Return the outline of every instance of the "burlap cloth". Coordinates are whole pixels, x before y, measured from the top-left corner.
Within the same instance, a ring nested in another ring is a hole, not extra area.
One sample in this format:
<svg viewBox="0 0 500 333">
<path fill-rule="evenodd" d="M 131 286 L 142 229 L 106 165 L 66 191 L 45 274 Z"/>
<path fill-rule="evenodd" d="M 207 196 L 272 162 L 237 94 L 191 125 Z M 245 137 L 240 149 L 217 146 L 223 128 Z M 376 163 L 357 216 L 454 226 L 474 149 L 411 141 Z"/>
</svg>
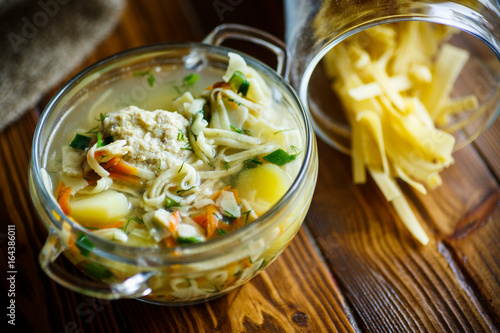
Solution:
<svg viewBox="0 0 500 333">
<path fill-rule="evenodd" d="M 122 0 L 0 0 L 0 131 L 36 104 L 42 95 L 58 83 L 83 60 L 98 42 L 102 40 L 115 24 L 123 6 Z"/>
</svg>

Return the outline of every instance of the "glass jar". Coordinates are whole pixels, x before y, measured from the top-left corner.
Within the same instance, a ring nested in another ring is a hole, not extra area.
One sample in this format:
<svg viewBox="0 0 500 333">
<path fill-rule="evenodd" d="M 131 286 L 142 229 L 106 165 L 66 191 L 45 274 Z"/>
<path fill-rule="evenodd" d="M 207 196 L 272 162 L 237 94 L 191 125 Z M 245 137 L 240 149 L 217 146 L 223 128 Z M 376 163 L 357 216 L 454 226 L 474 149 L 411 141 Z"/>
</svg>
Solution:
<svg viewBox="0 0 500 333">
<path fill-rule="evenodd" d="M 472 141 L 494 121 L 499 112 L 500 90 L 500 6 L 498 1 L 491 0 L 471 1 L 421 1 L 405 0 L 389 1 L 367 0 L 358 1 L 342 0 L 285 0 L 286 18 L 286 41 L 290 48 L 294 59 L 291 69 L 291 83 L 298 91 L 301 99 L 311 113 L 315 131 L 323 140 L 342 152 L 349 153 L 351 144 L 351 129 L 330 87 L 331 83 L 325 74 L 324 56 L 337 45 L 355 35 L 372 27 L 409 21 L 426 22 L 431 25 L 443 25 L 456 28 L 459 32 L 446 42 L 466 50 L 470 56 L 463 70 L 451 91 L 451 96 L 456 99 L 472 95 L 477 98 L 477 103 L 466 112 L 452 117 L 438 128 L 453 134 L 456 139 L 455 149 L 459 149 Z M 414 52 L 420 52 L 417 45 Z"/>
<path fill-rule="evenodd" d="M 42 171 L 51 155 L 51 141 L 59 139 L 80 109 L 74 106 L 82 101 L 95 99 L 96 88 L 103 89 L 123 76 L 145 68 L 164 68 L 193 71 L 213 70 L 224 71 L 228 64 L 228 52 L 236 52 L 223 47 L 198 43 L 177 43 L 145 46 L 114 55 L 88 68 L 70 80 L 51 100 L 42 114 L 34 135 L 29 176 L 29 183 L 33 201 L 42 220 L 50 233 L 39 257 L 41 268 L 56 282 L 75 291 L 95 297 L 111 299 L 122 298 L 136 298 L 161 305 L 184 305 L 205 301 L 227 293 L 249 280 L 274 261 L 290 242 L 302 224 L 311 201 L 317 175 L 317 155 L 315 139 L 309 118 L 292 88 L 273 70 L 251 57 L 241 54 L 245 61 L 262 75 L 271 90 L 274 101 L 282 105 L 300 133 L 303 159 L 298 174 L 291 187 L 276 205 L 252 223 L 226 235 L 201 243 L 172 248 L 156 248 L 132 247 L 98 237 L 65 215 L 59 206 Z M 231 25 L 219 28 L 207 37 L 206 43 L 220 44 L 225 38 L 246 38 L 264 45 L 271 45 L 277 52 L 280 74 L 285 75 L 288 66 L 285 47 L 268 34 L 241 26 Z M 146 84 L 132 87 L 128 96 L 118 95 L 113 97 L 118 101 L 132 97 L 140 101 L 151 87 Z M 77 276 L 67 271 L 56 259 L 63 253 L 67 259 L 92 279 Z"/>
</svg>

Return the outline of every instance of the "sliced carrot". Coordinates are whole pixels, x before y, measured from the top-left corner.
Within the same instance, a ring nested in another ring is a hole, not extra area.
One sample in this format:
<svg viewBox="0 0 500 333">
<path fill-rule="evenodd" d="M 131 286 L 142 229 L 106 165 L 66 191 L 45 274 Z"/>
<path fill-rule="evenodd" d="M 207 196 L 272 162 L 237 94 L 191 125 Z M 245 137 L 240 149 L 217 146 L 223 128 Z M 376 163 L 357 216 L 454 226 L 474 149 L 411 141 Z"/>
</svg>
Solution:
<svg viewBox="0 0 500 333">
<path fill-rule="evenodd" d="M 169 220 L 170 220 L 170 221 L 176 228 L 179 223 L 180 219 L 180 214 L 178 210 L 174 212 Z"/>
<path fill-rule="evenodd" d="M 106 152 L 105 150 L 98 150 L 94 152 L 94 156 L 97 160 L 100 157 L 105 156 Z"/>
<path fill-rule="evenodd" d="M 211 238 L 214 234 L 219 224 L 219 221 L 216 214 L 217 214 L 218 210 L 217 209 L 214 205 L 211 205 L 207 207 L 207 220 L 206 227 L 207 239 Z"/>
<path fill-rule="evenodd" d="M 119 156 L 115 156 L 110 160 L 106 162 L 100 163 L 100 164 L 103 168 L 107 170 L 108 169 L 114 166 L 118 163 L 119 163 L 121 158 Z"/>
<path fill-rule="evenodd" d="M 122 228 L 124 225 L 124 221 L 117 221 L 116 223 L 106 224 L 97 228 L 97 229 L 101 229 L 118 228 Z"/>
<path fill-rule="evenodd" d="M 201 226 L 206 226 L 207 219 L 207 215 L 206 212 L 193 216 L 191 216 L 191 219 L 196 223 Z"/>
<path fill-rule="evenodd" d="M 213 89 L 220 88 L 218 87 L 225 89 L 231 89 L 231 85 L 228 83 L 224 81 L 219 81 L 212 85 Z"/>
<path fill-rule="evenodd" d="M 117 172 L 112 170 L 108 170 L 109 174 L 110 172 L 110 177 L 113 179 L 121 180 L 125 182 L 131 183 L 135 185 L 140 186 L 142 185 L 142 183 L 140 179 L 132 175 L 125 174 Z"/>
<path fill-rule="evenodd" d="M 219 190 L 213 194 L 210 198 L 215 201 L 219 197 L 223 190 L 224 191 L 229 191 L 231 187 L 231 185 L 228 186 L 224 188 Z"/>
<path fill-rule="evenodd" d="M 69 200 L 71 193 L 71 187 L 67 187 L 61 182 L 63 181 L 59 181 L 58 186 L 56 192 L 56 197 L 59 204 L 63 212 L 67 215 L 69 215 L 70 211 Z"/>
<path fill-rule="evenodd" d="M 175 247 L 177 244 L 176 240 L 172 237 L 174 236 L 169 236 L 163 239 L 164 245 L 168 248 Z"/>
<path fill-rule="evenodd" d="M 252 266 L 252 262 L 251 264 L 249 257 L 245 258 L 244 258 L 241 263 L 241 264 L 244 268 L 248 268 Z"/>
<path fill-rule="evenodd" d="M 166 226 L 170 233 L 175 235 L 176 233 L 177 226 L 179 223 L 180 218 L 180 214 L 179 211 L 176 211 L 168 217 L 168 225 L 166 225 Z"/>
<path fill-rule="evenodd" d="M 117 172 L 129 175 L 137 175 L 138 173 L 138 169 L 132 166 L 128 165 L 120 159 L 117 163 L 112 166 L 111 169 Z"/>
</svg>

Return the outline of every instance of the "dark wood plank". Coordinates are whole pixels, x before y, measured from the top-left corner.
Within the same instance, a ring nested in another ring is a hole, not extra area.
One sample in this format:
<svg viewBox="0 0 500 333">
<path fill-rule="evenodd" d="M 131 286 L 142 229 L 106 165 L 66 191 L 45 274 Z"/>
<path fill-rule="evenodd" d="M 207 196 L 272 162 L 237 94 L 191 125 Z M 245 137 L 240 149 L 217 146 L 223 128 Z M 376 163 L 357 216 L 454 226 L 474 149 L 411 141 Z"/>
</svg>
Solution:
<svg viewBox="0 0 500 333">
<path fill-rule="evenodd" d="M 429 210 L 440 209 L 441 202 L 426 197 L 425 206 L 421 201 L 418 208 L 424 208 L 423 223 L 428 231 L 436 231 L 428 245 L 423 248 L 414 240 L 397 218 L 393 210 L 380 193 L 373 182 L 360 186 L 352 185 L 349 158 L 320 143 L 320 175 L 309 217 L 308 225 L 337 280 L 354 310 L 362 329 L 372 332 L 392 332 L 409 331 L 442 332 L 449 331 L 488 332 L 497 330 L 492 308 L 475 291 L 475 286 L 463 278 L 460 264 L 455 260 L 453 248 L 439 238 L 440 235 L 454 235 L 447 232 L 453 222 L 446 220 L 442 231 L 441 220 L 435 220 Z M 447 200 L 457 209 L 468 211 L 459 206 L 464 204 L 464 196 L 461 192 L 457 197 Z M 496 185 L 487 173 L 483 177 L 475 176 L 484 181 L 481 185 L 496 190 Z M 491 289 L 497 293 L 499 289 L 498 284 L 490 284 Z M 485 277 L 491 283 L 495 276 Z M 464 152 L 468 159 L 473 154 Z M 456 163 L 463 167 L 467 163 Z M 451 220 L 458 222 L 452 214 Z M 444 214 L 437 212 L 440 219 Z M 471 165 L 477 167 L 477 161 Z M 451 196 L 449 188 L 447 194 Z"/>
<path fill-rule="evenodd" d="M 478 151 L 491 169 L 497 180 L 500 180 L 500 119 L 497 118 L 493 124 L 477 138 L 475 142 L 473 143 L 476 148 L 477 146 Z"/>
</svg>

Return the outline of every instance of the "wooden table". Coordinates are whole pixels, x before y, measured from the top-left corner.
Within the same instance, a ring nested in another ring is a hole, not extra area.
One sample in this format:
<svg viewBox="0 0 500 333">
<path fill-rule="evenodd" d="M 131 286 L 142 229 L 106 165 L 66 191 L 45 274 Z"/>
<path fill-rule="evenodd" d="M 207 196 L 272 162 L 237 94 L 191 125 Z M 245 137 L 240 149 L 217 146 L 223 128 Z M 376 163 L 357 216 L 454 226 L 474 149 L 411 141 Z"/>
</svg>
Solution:
<svg viewBox="0 0 500 333">
<path fill-rule="evenodd" d="M 298 235 L 277 261 L 249 283 L 226 296 L 204 304 L 185 307 L 166 307 L 151 305 L 135 300 L 104 301 L 77 294 L 56 284 L 40 270 L 37 259 L 46 235 L 30 199 L 27 174 L 32 137 L 39 114 L 49 97 L 0 134 L 0 195 L 2 272 L 6 272 L 7 225 L 16 225 L 16 328 L 23 332 L 204 332 L 324 332 L 347 331 L 382 332 L 495 332 L 500 330 L 500 221 L 499 197 L 500 161 L 500 120 L 473 144 L 455 154 L 456 163 L 443 173 L 444 184 L 426 197 L 404 188 L 432 240 L 426 247 L 419 246 L 399 221 L 372 181 L 359 187 L 351 184 L 350 159 L 319 141 L 320 164 L 318 184 L 308 216 Z M 237 22 L 261 28 L 283 38 L 283 9 L 280 1 L 195 1 L 150 0 L 129 2 L 118 25 L 75 72 L 104 57 L 125 49 L 151 43 L 188 40 L 199 41 L 214 27 L 225 22 Z M 7 296 L 8 280 L 2 277 L 2 298 Z M 221 3 L 228 4 L 220 17 L 215 6 Z M 3 302 L 2 326 L 7 321 Z"/>
</svg>

